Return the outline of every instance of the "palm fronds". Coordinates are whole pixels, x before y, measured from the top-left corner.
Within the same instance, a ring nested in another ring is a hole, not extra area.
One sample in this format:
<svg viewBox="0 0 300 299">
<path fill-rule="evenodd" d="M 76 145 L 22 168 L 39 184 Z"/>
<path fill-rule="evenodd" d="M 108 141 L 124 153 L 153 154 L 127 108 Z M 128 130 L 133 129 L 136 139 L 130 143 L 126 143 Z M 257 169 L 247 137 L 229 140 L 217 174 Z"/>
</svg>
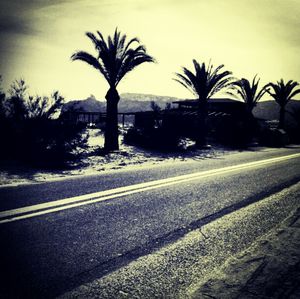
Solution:
<svg viewBox="0 0 300 299">
<path fill-rule="evenodd" d="M 181 84 L 190 91 L 201 100 L 207 100 L 222 90 L 232 85 L 234 79 L 231 72 L 227 71 L 221 71 L 224 65 L 219 65 L 218 67 L 214 68 L 210 61 L 207 67 L 205 63 L 199 64 L 194 58 L 193 62 L 194 66 L 194 73 L 188 69 L 184 67 L 182 69 L 183 74 L 179 73 L 174 74 L 178 77 L 173 79 Z"/>
<path fill-rule="evenodd" d="M 285 118 L 285 112 L 286 112 L 285 108 L 288 102 L 293 99 L 294 96 L 300 93 L 300 88 L 295 89 L 299 84 L 298 82 L 291 80 L 290 80 L 285 84 L 284 80 L 282 79 L 276 83 L 272 83 L 272 82 L 266 85 L 267 91 L 270 96 L 277 102 L 280 107 L 279 123 L 278 127 L 280 128 L 284 128 Z"/>
<path fill-rule="evenodd" d="M 255 107 L 267 90 L 265 85 L 260 91 L 258 87 L 260 79 L 258 78 L 259 79 L 255 78 L 258 76 L 254 76 L 252 82 L 244 78 L 240 80 L 233 82 L 232 86 L 237 93 L 245 103 L 247 106 L 249 111 L 252 111 L 254 107 Z"/>
<path fill-rule="evenodd" d="M 299 84 L 298 82 L 291 80 L 290 80 L 285 84 L 284 80 L 282 79 L 276 83 L 270 83 L 266 85 L 267 91 L 270 96 L 274 98 L 274 99 L 281 107 L 285 107 L 287 103 L 291 100 L 293 100 L 293 97 L 300 93 L 300 88 L 295 89 Z"/>
<path fill-rule="evenodd" d="M 71 57 L 72 60 L 81 60 L 89 64 L 100 71 L 111 87 L 116 87 L 123 77 L 129 72 L 139 65 L 145 62 L 155 62 L 154 58 L 146 53 L 146 48 L 142 45 L 139 44 L 139 40 L 136 38 L 131 39 L 126 43 L 127 36 L 116 29 L 113 36 L 108 36 L 107 41 L 104 38 L 101 32 L 97 31 L 97 36 L 91 32 L 85 33 L 93 43 L 98 53 L 97 58 L 88 53 L 81 51 L 74 53 Z"/>
</svg>

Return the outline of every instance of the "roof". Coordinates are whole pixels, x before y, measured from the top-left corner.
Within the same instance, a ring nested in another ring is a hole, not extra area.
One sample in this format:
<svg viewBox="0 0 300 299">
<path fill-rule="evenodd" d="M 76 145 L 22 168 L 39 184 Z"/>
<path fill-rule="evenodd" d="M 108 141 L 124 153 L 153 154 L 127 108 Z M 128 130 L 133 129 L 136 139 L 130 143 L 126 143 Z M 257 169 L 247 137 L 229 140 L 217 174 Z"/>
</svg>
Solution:
<svg viewBox="0 0 300 299">
<path fill-rule="evenodd" d="M 244 104 L 244 102 L 237 100 L 225 98 L 212 98 L 207 101 L 210 103 L 240 103 Z M 185 100 L 175 101 L 172 103 L 176 104 L 188 106 L 194 106 L 198 104 L 198 100 L 196 99 L 187 99 Z"/>
</svg>

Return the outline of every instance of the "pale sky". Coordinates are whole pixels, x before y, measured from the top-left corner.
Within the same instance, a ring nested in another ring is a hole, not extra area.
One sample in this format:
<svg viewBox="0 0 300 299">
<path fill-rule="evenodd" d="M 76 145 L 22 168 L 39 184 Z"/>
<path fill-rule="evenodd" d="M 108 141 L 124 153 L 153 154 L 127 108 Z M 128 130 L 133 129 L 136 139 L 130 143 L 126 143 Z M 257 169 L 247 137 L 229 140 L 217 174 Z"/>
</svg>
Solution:
<svg viewBox="0 0 300 299">
<path fill-rule="evenodd" d="M 119 93 L 128 92 L 166 95 L 184 98 L 194 97 L 179 84 L 173 80 L 175 72 L 179 72 L 182 66 L 192 68 L 192 59 L 207 63 L 210 59 L 214 65 L 225 64 L 226 69 L 232 71 L 234 76 L 252 79 L 256 73 L 261 79 L 261 83 L 282 79 L 300 81 L 300 0 L 142 0 L 12 0 L 0 0 L 0 73 L 3 77 L 5 90 L 13 80 L 22 77 L 30 87 L 31 94 L 47 95 L 57 88 L 68 100 L 85 98 L 93 94 L 99 99 L 104 99 L 108 86 L 105 80 L 95 69 L 80 61 L 71 62 L 70 57 L 76 50 L 84 50 L 96 54 L 91 42 L 84 34 L 88 31 L 95 32 L 99 30 L 106 36 L 113 33 L 116 27 L 130 38 L 137 36 L 146 47 L 149 54 L 155 57 L 157 64 L 146 63 L 139 66 L 125 77 L 118 87 Z"/>
</svg>

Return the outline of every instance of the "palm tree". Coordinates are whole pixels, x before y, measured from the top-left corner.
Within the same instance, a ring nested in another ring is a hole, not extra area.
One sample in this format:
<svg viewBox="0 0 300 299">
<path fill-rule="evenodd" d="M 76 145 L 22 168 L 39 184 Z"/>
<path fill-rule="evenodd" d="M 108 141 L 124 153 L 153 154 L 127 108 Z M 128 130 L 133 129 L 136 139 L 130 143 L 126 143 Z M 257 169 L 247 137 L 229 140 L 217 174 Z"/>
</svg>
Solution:
<svg viewBox="0 0 300 299">
<path fill-rule="evenodd" d="M 193 62 L 195 71 L 193 74 L 193 72 L 184 67 L 182 68 L 183 74 L 175 73 L 178 78 L 173 79 L 178 82 L 194 94 L 198 99 L 198 120 L 199 130 L 196 139 L 196 146 L 201 147 L 206 146 L 206 122 L 208 111 L 208 100 L 212 98 L 216 94 L 226 88 L 231 86 L 234 79 L 231 72 L 227 71 L 220 71 L 225 65 L 219 65 L 218 67 L 214 68 L 210 61 L 207 67 L 204 62 L 200 65 L 194 58 Z"/>
<path fill-rule="evenodd" d="M 154 58 L 146 53 L 146 48 L 142 45 L 140 45 L 139 39 L 134 38 L 127 42 L 126 41 L 127 36 L 119 32 L 116 27 L 113 37 L 109 36 L 106 41 L 101 33 L 97 30 L 97 36 L 90 32 L 86 33 L 87 37 L 92 41 L 98 53 L 96 57 L 84 51 L 78 51 L 71 56 L 71 60 L 80 60 L 86 62 L 100 72 L 101 75 L 105 78 L 109 85 L 109 89 L 105 97 L 107 102 L 107 115 L 105 135 L 105 150 L 110 151 L 119 149 L 118 136 L 118 103 L 120 99 L 117 89 L 117 86 L 125 75 L 139 65 L 145 62 L 154 62 Z M 134 44 L 138 44 L 135 47 Z"/>
<path fill-rule="evenodd" d="M 283 79 L 282 79 L 276 83 L 270 83 L 266 85 L 268 94 L 270 94 L 278 104 L 280 107 L 280 113 L 278 129 L 279 128 L 283 129 L 285 126 L 285 112 L 286 112 L 285 108 L 288 102 L 293 99 L 294 96 L 300 93 L 300 88 L 295 89 L 299 84 L 298 82 L 291 80 L 290 80 L 285 84 Z"/>
<path fill-rule="evenodd" d="M 256 135 L 258 127 L 257 121 L 255 119 L 252 112 L 254 108 L 266 92 L 266 86 L 259 90 L 258 86 L 260 79 L 257 79 L 255 75 L 252 82 L 244 78 L 233 83 L 232 86 L 233 90 L 237 93 L 244 102 L 246 107 L 246 116 L 247 116 L 244 120 L 244 135 L 249 141 Z M 230 94 L 236 96 L 236 95 L 231 92 L 227 92 Z"/>
<path fill-rule="evenodd" d="M 233 87 L 234 89 L 245 103 L 247 111 L 250 117 L 254 118 L 253 117 L 252 111 L 257 104 L 258 102 L 266 92 L 266 88 L 265 86 L 261 89 L 259 91 L 258 87 L 260 79 L 256 79 L 255 75 L 251 83 L 250 82 L 250 81 L 244 78 L 233 83 Z"/>
</svg>

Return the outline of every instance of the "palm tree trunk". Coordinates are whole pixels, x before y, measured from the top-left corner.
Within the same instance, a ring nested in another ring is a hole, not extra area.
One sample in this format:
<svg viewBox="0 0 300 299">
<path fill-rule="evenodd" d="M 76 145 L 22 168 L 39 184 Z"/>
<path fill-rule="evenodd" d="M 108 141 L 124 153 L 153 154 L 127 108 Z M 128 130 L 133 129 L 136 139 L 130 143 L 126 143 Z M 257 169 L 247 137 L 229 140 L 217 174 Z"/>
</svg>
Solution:
<svg viewBox="0 0 300 299">
<path fill-rule="evenodd" d="M 282 106 L 281 105 L 280 110 L 279 123 L 278 128 L 280 129 L 284 129 L 285 115 L 285 108 L 286 107 Z"/>
<path fill-rule="evenodd" d="M 197 127 L 198 125 L 197 131 L 196 142 L 196 146 L 197 148 L 201 148 L 207 145 L 206 137 L 207 133 L 207 123 L 206 125 L 207 119 L 208 110 L 207 105 L 207 101 L 205 100 L 200 100 L 199 98 L 198 115 L 198 121 Z"/>
<path fill-rule="evenodd" d="M 257 134 L 257 129 L 258 131 L 257 124 L 256 120 L 253 114 L 253 108 L 255 107 L 247 107 L 246 109 L 246 113 L 247 119 L 245 120 L 247 125 L 246 127 L 247 129 L 245 133 L 246 135 L 250 140 L 254 138 Z"/>
<path fill-rule="evenodd" d="M 107 110 L 105 136 L 105 141 L 104 148 L 106 151 L 110 151 L 119 150 L 118 133 L 118 103 L 120 98 L 118 93 L 116 89 L 114 88 L 110 88 L 107 93 L 106 95 L 107 105 Z"/>
</svg>

